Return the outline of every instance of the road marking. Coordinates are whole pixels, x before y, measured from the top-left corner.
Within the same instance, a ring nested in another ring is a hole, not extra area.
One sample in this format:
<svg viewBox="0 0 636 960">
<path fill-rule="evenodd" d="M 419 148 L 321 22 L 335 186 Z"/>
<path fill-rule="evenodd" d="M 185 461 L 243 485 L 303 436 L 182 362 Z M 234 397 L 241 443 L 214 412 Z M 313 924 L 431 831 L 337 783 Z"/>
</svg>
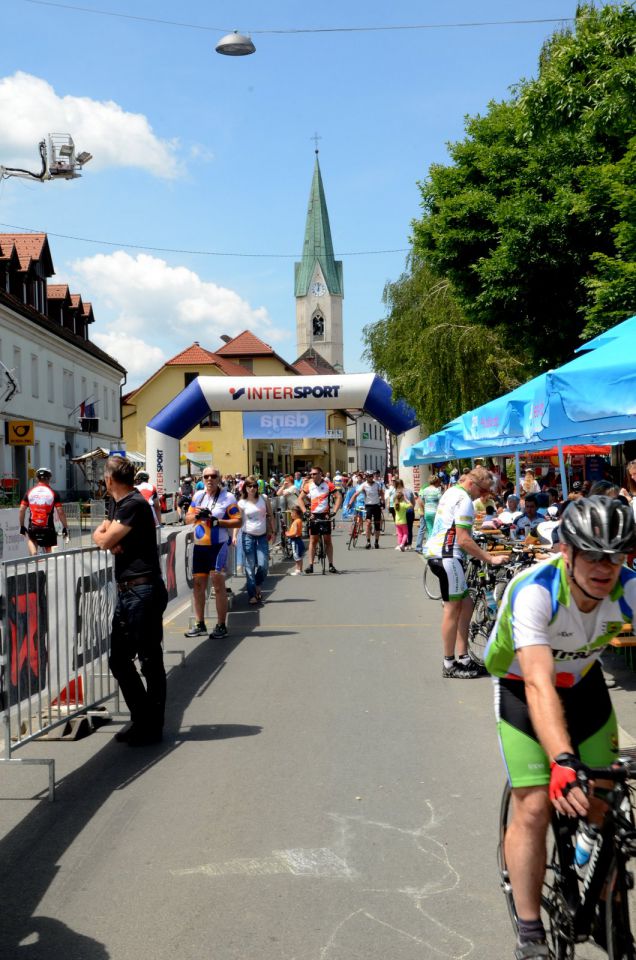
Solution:
<svg viewBox="0 0 636 960">
<path fill-rule="evenodd" d="M 290 875 L 298 877 L 352 879 L 355 875 L 344 860 L 327 847 L 315 849 L 292 849 L 273 852 L 271 856 L 262 858 L 239 858 L 220 863 L 212 863 L 184 869 L 170 871 L 175 876 L 202 875 L 210 877 L 233 876 L 241 876 Z"/>
<path fill-rule="evenodd" d="M 163 618 L 164 625 L 173 621 L 187 609 L 191 606 L 191 600 L 185 601 L 175 610 L 168 616 Z"/>
<path fill-rule="evenodd" d="M 362 629 L 408 627 L 419 628 L 432 626 L 432 624 L 423 621 L 414 623 L 384 623 L 353 624 L 349 623 L 323 624 L 293 623 L 277 624 L 263 623 L 257 627 L 255 627 L 253 632 L 257 633 L 259 629 L 267 630 L 276 629 L 287 629 L 291 628 L 298 629 L 336 629 L 340 628 L 353 629 Z M 251 613 L 251 611 L 233 611 L 231 616 L 235 617 L 237 613 Z"/>
</svg>

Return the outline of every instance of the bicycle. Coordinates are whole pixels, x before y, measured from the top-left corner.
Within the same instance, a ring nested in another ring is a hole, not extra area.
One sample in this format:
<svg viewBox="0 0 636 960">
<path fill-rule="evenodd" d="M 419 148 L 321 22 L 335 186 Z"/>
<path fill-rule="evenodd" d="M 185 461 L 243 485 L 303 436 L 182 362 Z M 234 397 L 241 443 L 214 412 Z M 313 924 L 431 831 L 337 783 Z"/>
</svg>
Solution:
<svg viewBox="0 0 636 960">
<path fill-rule="evenodd" d="M 635 960 L 636 952 L 630 926 L 628 894 L 633 887 L 633 877 L 626 865 L 636 853 L 636 832 L 632 807 L 632 790 L 628 781 L 636 779 L 636 765 L 633 760 L 623 758 L 609 768 L 581 768 L 577 775 L 578 785 L 585 789 L 590 780 L 609 780 L 613 785 L 610 790 L 596 786 L 595 794 L 605 800 L 607 807 L 599 835 L 586 867 L 575 867 L 574 850 L 578 820 L 553 813 L 548 848 L 548 861 L 541 899 L 548 942 L 553 960 L 574 960 L 576 944 L 592 938 L 606 950 L 609 960 Z M 499 840 L 497 857 L 501 883 L 512 923 L 516 933 L 518 920 L 505 855 L 505 838 L 510 818 L 511 788 L 506 783 L 500 809 Z"/>
<path fill-rule="evenodd" d="M 289 538 L 285 535 L 288 528 L 285 515 L 281 510 L 280 517 L 280 551 L 282 560 L 293 561 L 293 553 L 291 544 Z"/>
<path fill-rule="evenodd" d="M 427 561 L 425 565 L 423 577 L 423 582 L 424 590 L 429 599 L 436 601 L 441 601 L 441 585 L 438 577 L 431 570 Z"/>
<path fill-rule="evenodd" d="M 356 547 L 358 538 L 363 531 L 364 519 L 363 515 L 360 511 L 356 511 L 351 524 L 349 541 L 347 547 L 350 550 L 352 546 Z"/>
</svg>

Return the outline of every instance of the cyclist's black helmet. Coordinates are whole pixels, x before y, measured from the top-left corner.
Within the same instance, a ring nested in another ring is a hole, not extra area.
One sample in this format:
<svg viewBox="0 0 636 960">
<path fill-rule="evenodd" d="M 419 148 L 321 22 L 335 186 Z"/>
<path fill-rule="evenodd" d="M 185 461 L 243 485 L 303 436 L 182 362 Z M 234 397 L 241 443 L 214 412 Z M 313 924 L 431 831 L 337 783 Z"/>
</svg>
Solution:
<svg viewBox="0 0 636 960">
<path fill-rule="evenodd" d="M 136 483 L 141 483 L 149 481 L 149 472 L 141 470 L 136 473 L 135 479 Z"/>
<path fill-rule="evenodd" d="M 563 513 L 560 530 L 561 541 L 577 549 L 588 551 L 601 551 L 605 553 L 628 553 L 636 550 L 636 524 L 631 508 L 616 499 L 602 496 L 594 496 L 571 501 Z"/>
<path fill-rule="evenodd" d="M 52 476 L 52 471 L 48 468 L 39 468 L 36 473 L 36 478 L 39 480 L 49 480 Z"/>
</svg>

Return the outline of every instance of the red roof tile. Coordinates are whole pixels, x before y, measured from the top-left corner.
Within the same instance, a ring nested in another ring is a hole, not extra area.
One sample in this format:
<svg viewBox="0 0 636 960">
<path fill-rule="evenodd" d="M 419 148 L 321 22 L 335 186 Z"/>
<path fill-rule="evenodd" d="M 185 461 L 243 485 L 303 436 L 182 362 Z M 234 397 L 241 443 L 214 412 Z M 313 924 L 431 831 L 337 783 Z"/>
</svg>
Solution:
<svg viewBox="0 0 636 960">
<path fill-rule="evenodd" d="M 248 357 L 260 355 L 273 355 L 275 352 L 272 347 L 260 339 L 248 330 L 247 329 L 227 343 L 222 346 L 217 352 L 220 356 L 241 356 Z"/>
<path fill-rule="evenodd" d="M 74 308 L 77 308 L 82 304 L 81 295 L 77 294 L 72 294 L 71 297 L 71 303 Z"/>
<path fill-rule="evenodd" d="M 255 375 L 251 371 L 240 365 L 203 348 L 199 344 L 195 343 L 166 362 L 163 366 L 175 365 L 216 366 L 224 375 L 237 377 L 251 377 Z M 142 388 L 156 377 L 163 368 L 161 367 L 147 378 L 142 384 L 122 397 L 124 402 L 131 402 L 134 397 Z"/>
<path fill-rule="evenodd" d="M 203 348 L 198 343 L 194 343 L 166 362 L 166 365 L 193 364 L 213 363 L 216 359 L 214 354 Z"/>
<path fill-rule="evenodd" d="M 47 297 L 49 300 L 54 299 L 66 299 L 66 297 L 70 295 L 68 285 L 64 284 L 47 284 Z"/>
<path fill-rule="evenodd" d="M 11 248 L 15 247 L 19 260 L 21 270 L 26 271 L 32 260 L 38 261 L 44 257 L 48 258 L 48 264 L 53 272 L 46 233 L 40 234 L 0 234 L 0 249 L 3 258 L 8 258 L 11 253 Z"/>
</svg>

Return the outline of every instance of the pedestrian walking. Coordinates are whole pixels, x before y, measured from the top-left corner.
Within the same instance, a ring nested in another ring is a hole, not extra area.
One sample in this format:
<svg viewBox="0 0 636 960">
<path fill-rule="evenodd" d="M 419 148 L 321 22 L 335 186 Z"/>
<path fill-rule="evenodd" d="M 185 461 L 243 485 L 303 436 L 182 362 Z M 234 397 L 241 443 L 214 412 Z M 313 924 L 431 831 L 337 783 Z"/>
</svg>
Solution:
<svg viewBox="0 0 636 960">
<path fill-rule="evenodd" d="M 247 589 L 250 606 L 262 603 L 262 587 L 267 574 L 269 558 L 269 543 L 274 537 L 274 523 L 271 504 L 268 498 L 259 492 L 258 482 L 256 476 L 248 476 L 245 481 L 238 504 L 242 520 L 242 528 L 238 535 L 241 541 L 247 585 Z"/>
<path fill-rule="evenodd" d="M 163 629 L 162 617 L 168 601 L 167 589 L 161 576 L 154 518 L 145 499 L 134 487 L 135 465 L 124 457 L 112 456 L 107 459 L 104 475 L 107 492 L 110 498 L 107 517 L 93 534 L 93 540 L 100 549 L 110 551 L 114 556 L 117 595 L 111 633 L 109 665 L 130 712 L 131 724 L 115 736 L 115 740 L 137 747 L 158 743 L 162 740 L 166 695 L 166 677 L 162 652 Z M 141 676 L 135 665 L 135 658 L 140 662 Z"/>
<path fill-rule="evenodd" d="M 406 550 L 408 539 L 408 528 L 407 517 L 410 503 L 407 499 L 403 488 L 397 488 L 394 501 L 395 521 L 395 526 L 397 541 L 397 545 L 395 549 L 402 552 Z"/>
</svg>

